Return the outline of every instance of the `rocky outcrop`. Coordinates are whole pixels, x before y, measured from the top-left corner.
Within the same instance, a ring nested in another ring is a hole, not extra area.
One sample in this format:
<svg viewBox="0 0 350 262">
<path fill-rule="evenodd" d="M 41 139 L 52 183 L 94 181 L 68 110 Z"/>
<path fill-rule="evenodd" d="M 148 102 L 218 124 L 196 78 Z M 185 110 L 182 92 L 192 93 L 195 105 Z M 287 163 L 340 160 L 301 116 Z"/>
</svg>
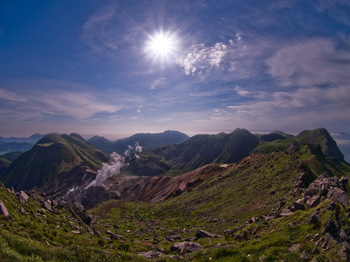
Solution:
<svg viewBox="0 0 350 262">
<path fill-rule="evenodd" d="M 91 218 L 87 212 L 86 211 L 82 204 L 78 202 L 74 202 L 69 205 L 69 209 L 72 215 L 79 219 L 81 219 L 85 224 L 90 225 L 91 223 Z"/>
<path fill-rule="evenodd" d="M 327 198 L 331 199 L 335 202 L 343 205 L 347 207 L 349 206 L 349 199 L 348 195 L 344 190 L 348 180 L 345 176 L 339 179 L 336 177 L 328 177 L 326 173 L 324 173 L 321 175 L 311 183 L 305 191 L 304 196 L 304 202 L 310 207 L 316 206 L 319 203 Z"/>
</svg>

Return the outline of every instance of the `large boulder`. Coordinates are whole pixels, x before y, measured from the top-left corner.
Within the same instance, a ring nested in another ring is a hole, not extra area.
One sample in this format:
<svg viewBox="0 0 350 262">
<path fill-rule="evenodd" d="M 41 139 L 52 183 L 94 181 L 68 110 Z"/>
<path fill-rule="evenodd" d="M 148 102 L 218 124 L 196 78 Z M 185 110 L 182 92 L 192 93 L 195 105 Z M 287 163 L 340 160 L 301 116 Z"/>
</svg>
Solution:
<svg viewBox="0 0 350 262">
<path fill-rule="evenodd" d="M 331 199 L 335 202 L 343 205 L 347 207 L 349 206 L 349 197 L 347 193 L 339 188 L 338 189 L 337 187 L 332 189 L 328 192 L 327 197 Z"/>
</svg>

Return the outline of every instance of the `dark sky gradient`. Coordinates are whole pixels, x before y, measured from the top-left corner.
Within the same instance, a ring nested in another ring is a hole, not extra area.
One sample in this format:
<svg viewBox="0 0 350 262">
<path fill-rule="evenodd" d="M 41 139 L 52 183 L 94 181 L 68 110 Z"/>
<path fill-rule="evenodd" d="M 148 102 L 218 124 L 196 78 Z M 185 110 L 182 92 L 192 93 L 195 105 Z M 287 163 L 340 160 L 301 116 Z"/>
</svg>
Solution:
<svg viewBox="0 0 350 262">
<path fill-rule="evenodd" d="M 350 131 L 350 2 L 338 0 L 302 1 L 248 1 L 84 1 L 80 0 L 70 1 L 20 1 L 0 1 L 0 136 L 26 136 L 37 132 L 41 133 L 56 132 L 64 133 L 77 132 L 86 136 L 98 134 L 114 139 L 140 132 L 161 132 L 169 129 L 182 131 L 188 134 L 230 132 L 236 128 L 244 128 L 257 132 L 269 132 L 277 129 L 295 134 L 304 129 L 324 127 L 333 132 Z M 147 48 L 147 44 L 157 33 L 163 33 L 172 39 L 172 50 L 165 56 L 158 56 Z"/>
</svg>

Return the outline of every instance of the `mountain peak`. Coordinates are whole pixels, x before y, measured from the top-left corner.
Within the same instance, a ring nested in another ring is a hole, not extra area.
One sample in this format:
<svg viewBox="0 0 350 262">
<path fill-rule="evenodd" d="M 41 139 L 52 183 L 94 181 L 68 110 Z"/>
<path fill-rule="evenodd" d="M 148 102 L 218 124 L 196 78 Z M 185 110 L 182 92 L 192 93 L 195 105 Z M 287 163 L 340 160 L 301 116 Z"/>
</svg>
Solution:
<svg viewBox="0 0 350 262">
<path fill-rule="evenodd" d="M 337 144 L 330 134 L 327 129 L 323 128 L 316 128 L 318 129 L 310 130 L 305 130 L 296 136 L 296 140 L 301 143 L 306 144 L 319 144 L 322 150 L 323 154 L 327 157 L 333 157 L 343 162 L 344 160 L 344 156 L 337 146 Z"/>
</svg>

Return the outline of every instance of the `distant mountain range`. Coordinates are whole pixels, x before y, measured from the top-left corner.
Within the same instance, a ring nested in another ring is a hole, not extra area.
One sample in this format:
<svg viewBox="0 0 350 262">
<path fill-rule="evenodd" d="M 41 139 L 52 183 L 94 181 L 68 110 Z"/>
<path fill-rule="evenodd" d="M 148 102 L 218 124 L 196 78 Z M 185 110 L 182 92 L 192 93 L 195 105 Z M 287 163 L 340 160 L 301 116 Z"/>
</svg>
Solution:
<svg viewBox="0 0 350 262">
<path fill-rule="evenodd" d="M 0 155 L 13 152 L 24 152 L 30 150 L 36 142 L 40 140 L 44 135 L 36 134 L 32 135 L 32 136 L 25 138 L 10 137 L 8 138 L 0 137 Z"/>
<path fill-rule="evenodd" d="M 139 134 L 115 143 L 121 147 L 120 152 L 127 148 L 127 142 L 133 143 L 138 142 L 148 148 L 137 157 L 131 155 L 126 158 L 127 164 L 122 171 L 126 174 L 131 174 L 141 176 L 157 176 L 166 174 L 172 176 L 182 174 L 211 163 L 235 163 L 254 153 L 262 153 L 267 154 L 272 152 L 283 151 L 289 153 L 295 152 L 305 145 L 312 145 L 311 150 L 322 158 L 333 159 L 338 162 L 344 162 L 344 158 L 336 143 L 326 129 L 321 128 L 314 130 L 305 130 L 295 137 L 281 132 L 276 132 L 266 135 L 253 134 L 244 129 L 237 129 L 230 134 L 222 133 L 215 135 L 196 135 L 186 140 L 187 136 L 179 132 L 169 131 L 159 134 Z M 10 165 L 5 173 L 0 176 L 0 180 L 4 182 L 7 186 L 11 186 L 18 190 L 25 189 L 38 188 L 46 192 L 57 196 L 66 194 L 70 189 L 90 183 L 97 175 L 97 170 L 101 168 L 103 162 L 107 162 L 109 157 L 94 147 L 77 134 L 66 135 L 50 134 L 44 137 L 29 151 L 23 154 Z M 156 148 L 151 147 L 156 144 L 175 143 L 178 139 L 185 139 L 184 143 L 168 145 Z M 2 165 L 4 169 L 9 163 L 5 161 Z M 143 142 L 147 137 L 151 139 L 148 143 Z M 94 137 L 95 140 L 104 141 L 103 139 Z M 156 137 L 162 137 L 157 141 Z"/>
<path fill-rule="evenodd" d="M 177 131 L 166 131 L 162 133 L 139 133 L 123 139 L 119 139 L 114 142 L 112 142 L 103 137 L 99 136 L 95 136 L 87 140 L 90 144 L 108 154 L 115 152 L 122 154 L 127 150 L 129 146 L 134 146 L 135 143 L 137 143 L 145 149 L 155 148 L 167 145 L 179 144 L 185 141 L 190 137 L 185 134 Z"/>
<path fill-rule="evenodd" d="M 255 135 L 244 129 L 237 129 L 233 132 L 229 134 L 222 133 L 215 135 L 197 135 L 192 137 L 183 143 L 178 145 L 167 146 L 147 151 L 138 158 L 133 159 L 130 163 L 129 170 L 133 173 L 139 175 L 158 175 L 166 173 L 170 175 L 180 174 L 210 163 L 234 163 L 253 153 L 269 153 L 279 151 L 293 152 L 297 150 L 302 146 L 306 144 L 311 144 L 318 145 L 323 154 L 328 158 L 334 158 L 339 161 L 344 162 L 344 156 L 327 130 L 323 128 L 319 128 L 311 131 L 307 130 L 294 137 L 294 136 L 280 132 L 274 132 L 270 134 L 259 135 Z"/>
</svg>

